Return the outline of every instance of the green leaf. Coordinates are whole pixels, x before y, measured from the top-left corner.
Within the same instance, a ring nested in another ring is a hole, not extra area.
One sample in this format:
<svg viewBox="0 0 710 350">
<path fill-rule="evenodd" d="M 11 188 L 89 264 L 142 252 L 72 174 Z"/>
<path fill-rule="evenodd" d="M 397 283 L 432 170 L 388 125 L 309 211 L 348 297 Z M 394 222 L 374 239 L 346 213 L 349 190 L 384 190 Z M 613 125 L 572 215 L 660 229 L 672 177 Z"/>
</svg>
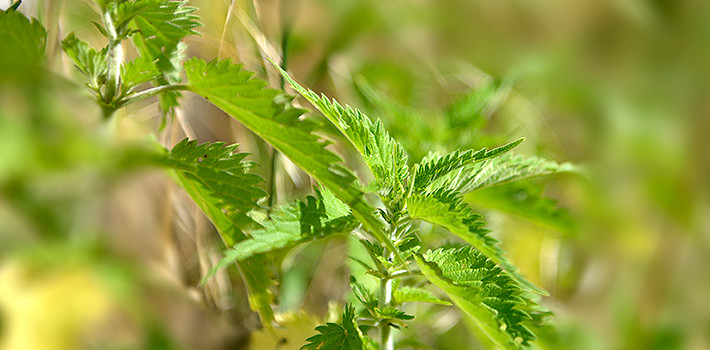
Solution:
<svg viewBox="0 0 710 350">
<path fill-rule="evenodd" d="M 538 305 L 494 262 L 469 245 L 456 249 L 428 251 L 423 255 L 415 255 L 415 259 L 425 277 L 435 285 L 444 291 L 459 308 L 472 318 L 485 334 L 500 347 L 507 349 L 515 349 L 528 344 L 536 337 L 529 329 L 539 326 L 547 312 Z"/>
<path fill-rule="evenodd" d="M 161 76 L 161 72 L 156 67 L 155 62 L 144 56 L 140 56 L 132 61 L 126 63 L 122 66 L 121 77 L 122 84 L 121 86 L 123 95 L 130 93 L 135 86 L 152 81 L 159 78 Z"/>
<path fill-rule="evenodd" d="M 375 308 L 376 317 L 381 319 L 398 320 L 409 320 L 414 319 L 414 316 L 407 314 L 403 311 L 391 306 L 381 308 Z M 399 323 L 403 325 L 403 323 Z"/>
<path fill-rule="evenodd" d="M 323 202 L 325 206 L 326 215 L 330 219 L 346 216 L 351 214 L 351 210 L 347 205 L 337 198 L 337 197 L 332 191 L 325 187 L 321 187 L 321 188 L 317 190 L 322 197 Z"/>
<path fill-rule="evenodd" d="M 445 176 L 455 170 L 467 165 L 482 161 L 488 159 L 497 157 L 517 146 L 524 141 L 524 137 L 517 140 L 491 150 L 484 148 L 478 151 L 470 150 L 464 152 L 456 151 L 445 156 L 433 157 L 423 160 L 415 173 L 413 189 L 415 193 L 420 193 L 433 182 Z"/>
<path fill-rule="evenodd" d="M 47 39 L 47 32 L 39 21 L 33 18 L 30 20 L 22 13 L 16 11 L 19 1 L 6 10 L 0 10 L 0 72 L 4 72 L 0 78 L 6 78 L 5 74 L 10 75 L 16 75 L 18 71 L 23 73 L 28 69 L 32 69 L 40 66 L 44 61 Z"/>
<path fill-rule="evenodd" d="M 449 106 L 445 110 L 447 129 L 452 131 L 452 137 L 458 136 L 457 134 L 463 131 L 471 130 L 464 138 L 463 143 L 458 143 L 462 146 L 471 146 L 470 142 L 474 136 L 486 137 L 483 128 L 488 124 L 488 120 L 493 113 L 504 103 L 512 87 L 513 79 L 507 78 L 503 80 L 493 79 L 487 79 L 480 85 L 466 93 L 455 101 Z"/>
<path fill-rule="evenodd" d="M 447 301 L 445 301 L 438 298 L 431 292 L 420 288 L 407 287 L 403 287 L 398 289 L 393 292 L 393 299 L 396 304 L 400 304 L 408 302 L 424 302 L 437 304 L 444 305 L 452 305 Z"/>
<path fill-rule="evenodd" d="M 315 335 L 307 339 L 308 344 L 304 345 L 301 349 L 310 350 L 363 350 L 363 342 L 360 337 L 354 317 L 354 308 L 350 305 L 346 305 L 340 324 L 332 323 L 316 327 L 316 329 L 320 334 Z"/>
<path fill-rule="evenodd" d="M 186 189 L 188 193 L 210 218 L 220 232 L 226 245 L 230 246 L 247 238 L 242 230 L 259 226 L 256 222 L 246 214 L 257 206 L 256 201 L 266 195 L 264 191 L 255 186 L 263 181 L 259 176 L 248 172 L 255 164 L 248 162 L 244 162 L 245 153 L 236 153 L 237 145 L 226 146 L 222 143 L 207 143 L 199 145 L 194 141 L 185 139 L 173 147 L 169 154 L 170 164 L 176 171 L 178 182 Z"/>
<path fill-rule="evenodd" d="M 181 62 L 184 58 L 185 45 L 181 41 L 188 35 L 197 34 L 193 29 L 200 25 L 199 18 L 192 13 L 197 9 L 186 5 L 187 1 L 157 0 L 138 0 L 122 2 L 117 8 L 117 22 L 120 27 L 119 29 L 129 33 L 129 24 L 133 23 L 138 34 L 131 37 L 141 56 L 145 57 L 155 62 L 156 66 L 163 75 L 154 80 L 154 85 L 160 85 L 175 84 L 181 82 Z M 159 96 L 159 103 L 161 111 L 165 114 L 171 111 L 178 104 L 177 100 L 181 94 L 177 91 L 170 91 Z"/>
<path fill-rule="evenodd" d="M 272 323 L 275 319 L 271 306 L 274 304 L 273 293 L 268 289 L 276 284 L 274 277 L 271 272 L 269 266 L 269 260 L 262 254 L 258 254 L 250 257 L 242 261 L 237 262 L 237 266 L 240 272 L 247 289 L 250 308 L 258 313 L 261 317 L 262 325 L 268 328 L 272 328 Z"/>
<path fill-rule="evenodd" d="M 374 312 L 377 307 L 378 303 L 376 294 L 368 289 L 362 284 L 357 281 L 353 275 L 350 279 L 350 284 L 354 294 L 359 301 L 371 312 Z"/>
<path fill-rule="evenodd" d="M 305 202 L 297 201 L 283 205 L 272 212 L 271 217 L 260 222 L 262 228 L 249 231 L 250 238 L 240 241 L 231 249 L 226 251 L 221 261 L 203 278 L 203 282 L 219 270 L 237 261 L 241 261 L 257 254 L 290 247 L 309 241 L 326 237 L 336 234 L 348 233 L 356 227 L 356 222 L 352 216 L 343 216 L 331 220 L 327 219 L 325 204 L 319 194 L 318 197 L 308 196 Z"/>
<path fill-rule="evenodd" d="M 286 156 L 308 174 L 334 193 L 336 197 L 351 208 L 352 213 L 375 238 L 384 244 L 395 253 L 399 261 L 403 261 L 390 240 L 385 236 L 382 223 L 373 215 L 374 209 L 365 199 L 357 180 L 351 172 L 340 164 L 341 158 L 325 148 L 329 144 L 311 133 L 317 124 L 309 119 L 300 118 L 304 111 L 286 105 L 292 99 L 282 94 L 277 90 L 265 88 L 267 84 L 261 80 L 252 78 L 253 73 L 243 70 L 241 65 L 232 64 L 229 60 L 217 60 L 207 63 L 203 60 L 194 58 L 184 63 L 190 90 L 204 97 L 233 117 Z"/>
<path fill-rule="evenodd" d="M 543 192 L 544 186 L 524 180 L 479 189 L 468 193 L 465 197 L 467 202 L 518 216 L 559 230 L 566 233 L 571 233 L 575 231 L 575 222 L 567 211 L 559 207 L 556 200 L 544 197 Z"/>
<path fill-rule="evenodd" d="M 169 152 L 168 163 L 175 171 L 178 182 L 213 223 L 225 245 L 230 246 L 247 238 L 243 230 L 260 226 L 246 214 L 257 206 L 256 201 L 265 196 L 265 192 L 255 186 L 263 180 L 258 176 L 248 172 L 254 163 L 244 162 L 245 153 L 236 153 L 237 145 L 226 146 L 222 143 L 207 143 L 199 145 L 194 141 L 184 139 Z M 265 256 L 257 255 L 236 263 L 248 288 L 250 306 L 261 315 L 265 325 L 269 327 L 274 318 L 272 309 L 273 297 L 268 289 L 273 283 Z"/>
<path fill-rule="evenodd" d="M 484 188 L 538 176 L 549 175 L 562 172 L 572 172 L 576 170 L 573 165 L 569 163 L 559 164 L 553 161 L 550 161 L 535 157 L 527 157 L 511 155 L 507 155 L 498 158 L 490 159 L 480 163 L 476 163 L 463 167 L 440 178 L 429 186 L 430 189 L 435 189 L 444 188 L 463 193 L 469 192 L 480 188 Z"/>
<path fill-rule="evenodd" d="M 402 146 L 391 137 L 380 120 L 372 121 L 360 111 L 347 105 L 343 106 L 336 101 L 330 99 L 324 95 L 319 96 L 314 92 L 302 86 L 295 81 L 284 71 L 279 68 L 283 76 L 297 92 L 303 96 L 334 124 L 350 141 L 363 157 L 366 163 L 372 172 L 383 196 L 391 200 L 404 195 L 405 191 L 405 180 L 408 175 L 407 156 Z"/>
<path fill-rule="evenodd" d="M 469 205 L 462 201 L 461 196 L 454 192 L 438 191 L 432 194 L 411 196 L 407 200 L 407 207 L 411 218 L 429 222 L 441 226 L 475 247 L 491 260 L 502 267 L 513 279 L 530 291 L 546 295 L 545 291 L 536 286 L 517 273 L 517 269 L 504 257 L 503 252 L 497 245 L 498 241 L 487 235 L 489 231 L 483 227 L 485 223 L 480 215 L 472 211 Z"/>
<path fill-rule="evenodd" d="M 178 44 L 188 35 L 197 34 L 193 29 L 200 25 L 198 17 L 192 14 L 197 8 L 186 6 L 187 1 L 155 0 L 124 1 L 117 8 L 118 26 L 127 27 L 131 20 L 140 34 L 132 37 L 142 56 L 147 56 L 152 60 L 157 60 L 157 66 L 163 73 L 171 73 L 179 69 L 179 65 L 175 65 L 171 62 L 178 50 Z"/>
<path fill-rule="evenodd" d="M 105 82 L 107 73 L 107 49 L 105 48 L 99 51 L 91 48 L 87 42 L 79 40 L 74 33 L 70 33 L 62 42 L 62 48 L 67 55 L 74 61 L 76 67 L 89 81 L 88 86 L 93 90 L 98 91 L 101 85 Z"/>
</svg>

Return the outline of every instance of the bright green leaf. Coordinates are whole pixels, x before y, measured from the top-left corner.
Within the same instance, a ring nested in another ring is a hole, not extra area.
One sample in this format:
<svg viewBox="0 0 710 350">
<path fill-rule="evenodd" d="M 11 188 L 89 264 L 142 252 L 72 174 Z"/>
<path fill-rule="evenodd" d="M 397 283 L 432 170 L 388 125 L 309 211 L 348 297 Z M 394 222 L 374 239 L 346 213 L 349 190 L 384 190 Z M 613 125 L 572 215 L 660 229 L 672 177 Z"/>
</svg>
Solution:
<svg viewBox="0 0 710 350">
<path fill-rule="evenodd" d="M 568 163 L 561 164 L 535 157 L 527 157 L 511 155 L 506 155 L 501 157 L 487 160 L 483 162 L 471 164 L 449 173 L 430 184 L 429 189 L 433 190 L 443 188 L 453 190 L 462 193 L 466 193 L 480 188 L 484 188 L 538 176 L 549 175 L 562 172 L 570 172 L 575 171 L 574 166 Z"/>
<path fill-rule="evenodd" d="M 383 196 L 390 199 L 404 195 L 405 189 L 405 180 L 408 175 L 407 156 L 402 146 L 391 137 L 380 120 L 373 121 L 360 111 L 347 105 L 343 106 L 336 101 L 328 98 L 324 95 L 319 96 L 314 92 L 302 86 L 292 79 L 285 71 L 281 70 L 281 73 L 294 89 L 311 103 L 333 123 L 350 141 L 363 157 L 366 163 L 372 172 Z"/>
<path fill-rule="evenodd" d="M 185 139 L 172 148 L 169 154 L 168 164 L 174 168 L 178 182 L 213 223 L 227 247 L 247 238 L 243 230 L 260 226 L 246 214 L 256 207 L 256 201 L 266 194 L 255 185 L 262 181 L 260 177 L 247 171 L 254 165 L 244 161 L 246 154 L 236 152 L 236 145 L 226 146 L 222 143 L 206 143 L 199 146 L 196 142 Z M 265 258 L 261 255 L 256 255 L 237 263 L 248 289 L 250 306 L 262 316 L 265 325 L 269 327 L 274 318 L 271 307 L 273 297 L 268 289 L 273 283 Z"/>
<path fill-rule="evenodd" d="M 416 172 L 414 180 L 414 192 L 420 193 L 431 184 L 440 178 L 444 177 L 451 172 L 464 166 L 485 160 L 497 157 L 515 147 L 524 141 L 524 137 L 517 140 L 491 150 L 483 149 L 477 151 L 469 150 L 464 152 L 456 151 L 444 156 L 432 157 L 421 162 Z"/>
<path fill-rule="evenodd" d="M 472 318 L 485 334 L 500 347 L 507 349 L 515 349 L 530 343 L 535 337 L 529 328 L 540 323 L 546 312 L 533 301 L 528 296 L 497 264 L 469 245 L 456 249 L 428 251 L 423 255 L 415 255 L 415 259 L 425 277 L 435 285 L 444 291 L 459 308 Z"/>
</svg>

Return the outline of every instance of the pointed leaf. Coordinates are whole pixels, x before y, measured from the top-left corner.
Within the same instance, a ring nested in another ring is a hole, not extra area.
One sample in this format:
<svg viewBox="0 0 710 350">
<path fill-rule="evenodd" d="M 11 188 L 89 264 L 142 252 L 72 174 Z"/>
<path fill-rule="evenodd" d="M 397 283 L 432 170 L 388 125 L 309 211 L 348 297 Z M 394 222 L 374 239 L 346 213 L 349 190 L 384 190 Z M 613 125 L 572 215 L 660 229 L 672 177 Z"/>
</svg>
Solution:
<svg viewBox="0 0 710 350">
<path fill-rule="evenodd" d="M 132 22 L 138 34 L 131 37 L 141 56 L 155 62 L 156 66 L 162 75 L 154 80 L 154 86 L 181 83 L 181 63 L 184 58 L 185 45 L 181 41 L 188 35 L 197 34 L 193 29 L 200 25 L 199 18 L 192 13 L 197 9 L 187 5 L 185 0 L 136 0 L 119 3 L 117 10 L 120 35 L 128 35 L 132 32 L 129 26 Z M 171 91 L 159 95 L 159 106 L 164 115 L 170 113 L 178 104 L 177 100 L 180 96 L 179 91 Z"/>
<path fill-rule="evenodd" d="M 140 56 L 132 61 L 126 62 L 121 68 L 122 93 L 126 94 L 132 91 L 135 86 L 152 81 L 159 78 L 161 76 L 161 72 L 156 67 L 155 62 L 144 56 Z"/>
<path fill-rule="evenodd" d="M 297 92 L 303 96 L 331 121 L 350 141 L 360 153 L 373 174 L 378 185 L 384 189 L 383 193 L 384 197 L 394 197 L 403 195 L 405 191 L 405 179 L 408 175 L 407 156 L 402 146 L 391 137 L 380 120 L 373 121 L 360 111 L 347 105 L 343 106 L 336 101 L 328 98 L 324 95 L 319 96 L 314 92 L 295 82 L 285 71 L 280 70 L 283 76 Z"/>
<path fill-rule="evenodd" d="M 538 176 L 548 175 L 561 172 L 571 172 L 575 171 L 575 167 L 569 163 L 559 164 L 553 161 L 550 161 L 535 157 L 527 157 L 511 155 L 506 155 L 501 157 L 487 160 L 483 162 L 475 163 L 452 172 L 440 178 L 429 185 L 429 189 L 433 190 L 442 188 L 464 193 L 479 189 Z"/>
<path fill-rule="evenodd" d="M 515 147 L 524 141 L 524 137 L 517 140 L 491 150 L 483 149 L 477 151 L 469 150 L 464 152 L 456 151 L 444 156 L 434 157 L 422 161 L 420 166 L 417 170 L 414 181 L 414 191 L 419 194 L 433 182 L 457 169 L 470 164 L 497 157 Z"/>
</svg>

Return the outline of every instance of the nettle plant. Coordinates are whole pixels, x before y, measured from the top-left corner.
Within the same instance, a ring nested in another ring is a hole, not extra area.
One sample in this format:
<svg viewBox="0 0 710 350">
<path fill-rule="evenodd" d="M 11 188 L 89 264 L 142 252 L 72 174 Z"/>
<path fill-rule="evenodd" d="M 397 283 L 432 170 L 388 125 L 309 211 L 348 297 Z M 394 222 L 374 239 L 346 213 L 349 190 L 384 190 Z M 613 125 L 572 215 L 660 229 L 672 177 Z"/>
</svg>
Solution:
<svg viewBox="0 0 710 350">
<path fill-rule="evenodd" d="M 148 158 L 156 165 L 166 167 L 214 225 L 227 248 L 223 259 L 207 277 L 221 268 L 236 265 L 248 290 L 250 307 L 259 314 L 264 328 L 275 324 L 269 253 L 337 235 L 355 235 L 370 259 L 352 258 L 367 271 L 351 278 L 350 285 L 359 305 L 345 304 L 340 321 L 319 326 L 315 335 L 307 339 L 304 349 L 395 349 L 395 333 L 416 318 L 405 311 L 406 304 L 415 302 L 453 305 L 480 330 L 475 334 L 484 345 L 507 349 L 530 346 L 549 312 L 536 301 L 546 293 L 521 276 L 489 233 L 484 220 L 463 198 L 466 193 L 498 184 L 561 171 L 567 166 L 539 159 L 509 155 L 509 151 L 521 143 L 523 138 L 493 149 L 457 150 L 445 155 L 431 154 L 412 166 L 403 147 L 389 135 L 382 122 L 303 87 L 274 63 L 291 87 L 336 126 L 358 153 L 372 174 L 372 181 L 365 186 L 328 146 L 329 142 L 314 133 L 320 123 L 304 116 L 306 110 L 292 106 L 293 97 L 273 88 L 230 60 L 217 59 L 210 62 L 194 57 L 183 62 L 183 38 L 196 33 L 199 21 L 185 1 L 155 0 L 96 0 L 104 21 L 93 24 L 109 43 L 98 50 L 70 33 L 62 42 L 62 48 L 85 78 L 84 84 L 108 120 L 119 109 L 145 98 L 157 96 L 165 118 L 171 118 L 171 111 L 180 106 L 180 91 L 191 91 L 220 108 L 289 159 L 318 183 L 313 194 L 302 200 L 265 207 L 262 200 L 268 194 L 259 187 L 263 179 L 250 171 L 254 165 L 233 145 L 202 143 L 187 139 Z M 3 22 L 24 26 L 23 39 L 36 45 L 30 49 L 44 54 L 46 30 L 16 11 L 18 3 L 0 14 Z M 418 230 L 423 223 L 450 232 L 452 241 L 445 248 L 425 249 L 430 244 Z M 134 45 L 139 57 L 127 62 L 124 57 L 124 45 Z M 364 278 L 377 279 L 377 289 L 367 289 Z M 138 89 L 150 82 L 151 88 Z"/>
</svg>

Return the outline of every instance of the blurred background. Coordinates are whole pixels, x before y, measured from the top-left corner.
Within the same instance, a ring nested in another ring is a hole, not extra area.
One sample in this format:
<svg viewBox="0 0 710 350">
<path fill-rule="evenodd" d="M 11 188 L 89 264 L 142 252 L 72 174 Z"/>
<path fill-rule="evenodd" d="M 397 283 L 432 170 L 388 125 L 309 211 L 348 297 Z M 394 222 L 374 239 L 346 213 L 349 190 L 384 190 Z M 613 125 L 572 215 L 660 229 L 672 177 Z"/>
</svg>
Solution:
<svg viewBox="0 0 710 350">
<path fill-rule="evenodd" d="M 580 171 L 501 186 L 467 197 L 484 215 L 509 257 L 525 276 L 551 293 L 541 301 L 556 315 L 535 345 L 544 349 L 710 349 L 710 147 L 705 143 L 710 127 L 710 2 L 698 0 L 550 0 L 532 1 L 510 0 L 275 0 L 261 1 L 193 0 L 203 24 L 199 36 L 188 36 L 186 56 L 233 58 L 278 88 L 283 84 L 265 59 L 284 57 L 288 71 L 306 85 L 383 120 L 391 134 L 404 145 L 413 163 L 431 152 L 496 146 L 523 136 L 528 139 L 514 152 L 578 165 Z M 185 93 L 175 120 L 162 129 L 156 101 L 147 100 L 123 110 L 107 125 L 92 101 L 82 95 L 77 73 L 58 43 L 70 32 L 100 48 L 106 44 L 90 21 L 101 21 L 94 3 L 88 0 L 24 0 L 19 10 L 41 20 L 48 32 L 46 74 L 20 73 L 6 56 L 0 69 L 0 349 L 298 349 L 319 323 L 338 313 L 335 305 L 348 299 L 348 241 L 342 238 L 316 242 L 274 258 L 280 327 L 273 334 L 260 330 L 257 317 L 249 310 L 245 290 L 236 271 L 222 271 L 204 287 L 196 287 L 201 277 L 220 257 L 221 245 L 211 225 L 163 171 L 146 169 L 131 161 L 129 145 L 152 134 L 167 146 L 186 136 L 200 140 L 239 143 L 261 166 L 256 170 L 277 190 L 279 202 L 309 193 L 311 182 L 282 156 L 272 163 L 270 150 L 236 122 L 198 97 Z M 478 347 L 454 310 L 439 307 L 417 310 L 424 321 L 402 332 L 402 348 L 465 349 Z M 335 147 L 364 180 L 369 176 L 350 148 Z M 342 142 L 334 128 L 325 125 L 321 134 Z M 418 343 L 405 344 L 412 333 L 419 334 Z"/>
</svg>

